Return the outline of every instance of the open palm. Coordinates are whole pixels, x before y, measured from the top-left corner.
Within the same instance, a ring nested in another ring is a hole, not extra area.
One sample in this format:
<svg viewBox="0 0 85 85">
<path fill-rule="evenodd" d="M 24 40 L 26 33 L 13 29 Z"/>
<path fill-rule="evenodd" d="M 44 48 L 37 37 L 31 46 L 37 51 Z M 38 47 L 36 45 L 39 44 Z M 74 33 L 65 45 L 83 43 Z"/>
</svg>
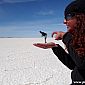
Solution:
<svg viewBox="0 0 85 85">
<path fill-rule="evenodd" d="M 51 48 L 59 45 L 54 44 L 56 43 L 50 42 L 48 43 L 37 43 L 33 44 L 34 46 L 45 49 Z"/>
</svg>

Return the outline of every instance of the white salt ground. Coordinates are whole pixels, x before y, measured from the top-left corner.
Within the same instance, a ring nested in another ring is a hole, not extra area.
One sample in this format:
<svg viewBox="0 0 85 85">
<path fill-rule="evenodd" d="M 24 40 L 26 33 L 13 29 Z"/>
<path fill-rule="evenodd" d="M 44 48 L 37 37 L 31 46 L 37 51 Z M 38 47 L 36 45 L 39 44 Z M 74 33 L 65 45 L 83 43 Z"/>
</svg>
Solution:
<svg viewBox="0 0 85 85">
<path fill-rule="evenodd" d="M 71 79 L 70 77 L 71 71 L 59 61 L 57 57 L 53 54 L 52 49 L 44 49 L 38 48 L 34 46 L 33 47 L 33 43 L 42 42 L 44 42 L 44 39 L 42 38 L 0 38 L 0 85 L 69 85 L 71 83 Z M 58 43 L 62 46 L 64 47 L 63 43 L 60 41 L 56 41 L 50 38 L 48 38 L 48 42 L 52 41 Z"/>
</svg>

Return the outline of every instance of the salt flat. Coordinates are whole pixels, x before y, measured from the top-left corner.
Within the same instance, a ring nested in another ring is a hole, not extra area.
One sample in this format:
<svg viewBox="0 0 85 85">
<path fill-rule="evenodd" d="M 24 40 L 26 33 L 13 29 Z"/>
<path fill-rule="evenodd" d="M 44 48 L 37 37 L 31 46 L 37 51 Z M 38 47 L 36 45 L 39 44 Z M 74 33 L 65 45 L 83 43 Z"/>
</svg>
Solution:
<svg viewBox="0 0 85 85">
<path fill-rule="evenodd" d="M 53 54 L 52 49 L 43 49 L 33 46 L 33 43 L 42 42 L 44 42 L 44 39 L 42 38 L 0 38 L 0 85 L 69 85 L 71 82 L 70 73 L 71 71 L 60 62 L 57 57 Z M 56 41 L 50 38 L 48 38 L 48 42 L 53 41 L 60 44 L 60 45 L 64 47 L 64 46 L 61 41 Z"/>
</svg>

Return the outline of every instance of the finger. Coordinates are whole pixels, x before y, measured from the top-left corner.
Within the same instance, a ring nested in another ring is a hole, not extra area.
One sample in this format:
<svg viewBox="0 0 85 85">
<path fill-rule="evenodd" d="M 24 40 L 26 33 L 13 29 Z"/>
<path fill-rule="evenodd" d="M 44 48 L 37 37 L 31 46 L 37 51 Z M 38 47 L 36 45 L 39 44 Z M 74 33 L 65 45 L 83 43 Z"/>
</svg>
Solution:
<svg viewBox="0 0 85 85">
<path fill-rule="evenodd" d="M 37 44 L 32 44 L 35 46 L 40 48 L 47 49 L 47 48 L 46 44 L 45 44 L 35 43 Z"/>
<path fill-rule="evenodd" d="M 59 33 L 57 32 L 53 32 L 52 35 L 53 38 L 53 35 Z"/>
<path fill-rule="evenodd" d="M 37 46 L 37 43 L 32 44 L 35 46 Z"/>
<path fill-rule="evenodd" d="M 54 39 L 56 40 L 62 40 L 62 38 L 61 37 L 57 37 L 57 38 Z"/>
<path fill-rule="evenodd" d="M 55 40 L 61 40 L 62 39 L 60 33 L 57 33 L 55 36 Z"/>
<path fill-rule="evenodd" d="M 32 45 L 39 47 L 37 46 L 42 46 L 38 43 L 36 43 Z"/>
</svg>

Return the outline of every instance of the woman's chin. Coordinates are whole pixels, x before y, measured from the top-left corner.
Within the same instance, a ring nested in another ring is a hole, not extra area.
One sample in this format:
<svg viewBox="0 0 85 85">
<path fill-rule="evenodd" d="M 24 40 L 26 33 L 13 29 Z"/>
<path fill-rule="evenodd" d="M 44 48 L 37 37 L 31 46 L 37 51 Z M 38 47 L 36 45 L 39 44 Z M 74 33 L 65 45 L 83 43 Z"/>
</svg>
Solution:
<svg viewBox="0 0 85 85">
<path fill-rule="evenodd" d="M 68 32 L 73 33 L 73 29 L 68 28 L 67 31 Z"/>
</svg>

